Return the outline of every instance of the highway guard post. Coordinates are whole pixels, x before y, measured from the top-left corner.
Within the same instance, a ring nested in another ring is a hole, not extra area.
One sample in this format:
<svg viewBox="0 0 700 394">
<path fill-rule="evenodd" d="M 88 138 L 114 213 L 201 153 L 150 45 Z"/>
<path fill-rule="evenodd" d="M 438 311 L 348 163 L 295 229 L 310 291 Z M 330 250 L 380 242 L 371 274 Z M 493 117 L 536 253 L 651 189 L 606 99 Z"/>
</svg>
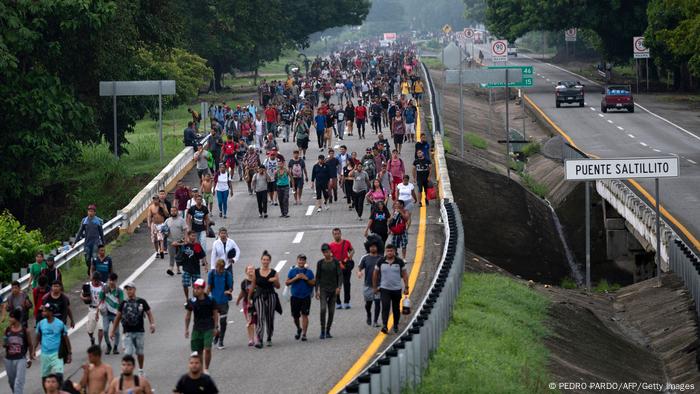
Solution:
<svg viewBox="0 0 700 394">
<path fill-rule="evenodd" d="M 651 178 L 655 178 L 655 189 L 656 239 L 656 266 L 658 285 L 661 286 L 660 231 L 660 195 L 659 178 L 679 176 L 679 164 L 678 157 L 662 157 L 658 158 L 628 158 L 606 159 L 565 159 L 566 180 L 585 180 L 585 223 L 586 243 L 585 247 L 586 259 L 586 288 L 589 293 L 591 288 L 590 277 L 590 184 L 590 180 Z"/>
</svg>

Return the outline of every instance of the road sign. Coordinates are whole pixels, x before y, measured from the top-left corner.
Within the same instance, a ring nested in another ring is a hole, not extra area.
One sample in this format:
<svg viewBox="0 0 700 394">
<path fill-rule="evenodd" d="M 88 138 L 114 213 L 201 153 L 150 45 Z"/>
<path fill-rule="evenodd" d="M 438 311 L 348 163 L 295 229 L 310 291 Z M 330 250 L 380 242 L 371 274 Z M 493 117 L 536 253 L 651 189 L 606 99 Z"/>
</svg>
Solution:
<svg viewBox="0 0 700 394">
<path fill-rule="evenodd" d="M 397 33 L 394 33 L 390 32 L 388 33 L 384 33 L 383 36 L 385 41 L 389 41 L 391 42 L 395 41 L 397 37 Z"/>
<path fill-rule="evenodd" d="M 462 83 L 473 84 L 500 84 L 501 87 L 505 87 L 505 74 L 504 69 L 468 69 L 462 71 Z M 446 82 L 449 84 L 459 84 L 459 70 L 446 70 Z M 522 70 L 518 68 L 517 69 L 509 70 L 508 80 L 518 82 L 522 80 Z M 512 86 L 511 81 L 508 86 Z"/>
<path fill-rule="evenodd" d="M 650 52 L 648 48 L 644 44 L 644 36 L 639 36 L 637 37 L 633 37 L 633 55 L 635 59 L 642 58 L 650 58 Z"/>
<path fill-rule="evenodd" d="M 153 80 L 146 80 L 144 81 L 100 81 L 99 86 L 99 92 L 100 96 L 122 96 L 145 95 L 158 95 L 159 93 L 165 95 L 172 95 L 176 94 L 176 84 L 174 80 L 165 80 L 161 81 Z"/>
<path fill-rule="evenodd" d="M 506 62 L 508 57 L 507 55 L 508 41 L 506 40 L 496 40 L 491 43 L 491 56 L 493 62 Z"/>
<path fill-rule="evenodd" d="M 460 68 L 461 58 L 462 60 L 461 53 L 460 55 L 461 50 L 454 42 L 450 42 L 443 50 L 442 56 L 443 64 L 449 69 L 456 69 Z"/>
<path fill-rule="evenodd" d="M 577 28 L 572 28 L 565 30 L 565 41 L 576 42 L 577 40 Z"/>
<path fill-rule="evenodd" d="M 589 180 L 612 179 L 647 178 L 679 177 L 679 162 L 677 157 L 663 157 L 661 158 L 630 158 L 608 159 L 577 159 L 565 161 L 566 175 L 566 180 Z"/>
<path fill-rule="evenodd" d="M 530 66 L 489 66 L 488 69 L 493 69 L 498 70 L 509 69 L 509 80 L 508 87 L 530 87 L 534 85 L 534 80 L 533 76 L 534 70 L 534 66 L 528 65 Z M 497 82 L 493 83 L 489 83 L 480 85 L 485 88 L 498 88 L 505 87 L 505 82 Z"/>
<path fill-rule="evenodd" d="M 473 39 L 474 35 L 474 30 L 471 28 L 466 28 L 463 30 L 464 36 L 468 39 Z"/>
<path fill-rule="evenodd" d="M 452 28 L 449 24 L 445 24 L 442 28 L 442 31 L 446 34 L 450 34 L 448 33 L 452 32 Z"/>
</svg>

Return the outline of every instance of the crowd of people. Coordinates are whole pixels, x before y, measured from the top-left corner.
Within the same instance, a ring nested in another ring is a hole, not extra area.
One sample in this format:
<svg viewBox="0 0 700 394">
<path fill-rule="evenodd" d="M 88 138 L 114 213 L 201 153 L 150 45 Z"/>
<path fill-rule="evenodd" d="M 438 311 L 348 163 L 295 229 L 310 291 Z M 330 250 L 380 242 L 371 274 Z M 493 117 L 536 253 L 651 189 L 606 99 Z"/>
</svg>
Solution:
<svg viewBox="0 0 700 394">
<path fill-rule="evenodd" d="M 351 284 L 355 275 L 362 282 L 366 324 L 380 329 L 383 333 L 398 332 L 402 298 L 409 293 L 406 263 L 412 207 L 428 203 L 432 195 L 430 149 L 425 133 L 416 138 L 416 123 L 424 86 L 416 71 L 417 58 L 410 48 L 368 46 L 347 49 L 313 61 L 306 76 L 295 70 L 286 81 L 261 81 L 257 102 L 232 107 L 222 102 L 205 115 L 211 125 L 207 140 L 199 139 L 203 116 L 191 109 L 192 119 L 184 133 L 186 145 L 193 147 L 198 181 L 194 186 L 178 181 L 172 203 L 164 189 L 154 196 L 147 210 L 147 227 L 156 257 L 170 260 L 165 273 L 170 276 L 180 275 L 184 298 L 184 334 L 190 343 L 189 371 L 176 382 L 174 393 L 219 392 L 208 373 L 212 360 L 212 346 L 223 351 L 230 303 L 235 302 L 244 312 L 248 346 L 259 349 L 272 345 L 276 314 L 282 311 L 281 297 L 288 299 L 297 340 L 308 341 L 310 312 L 314 297 L 319 302 L 320 340 L 331 339 L 335 309 L 351 309 Z M 13 394 L 23 393 L 26 368 L 39 356 L 43 387 L 47 393 L 58 387 L 92 393 L 150 392 L 150 383 L 144 373 L 146 332 L 156 333 L 155 315 L 148 302 L 136 295 L 136 285 L 130 281 L 119 287 L 117 269 L 106 252 L 102 222 L 91 204 L 75 239 L 84 239 L 88 281 L 83 287 L 80 299 L 89 306 L 87 329 L 90 345 L 80 381 L 64 380 L 64 365 L 72 361 L 68 329 L 76 326 L 69 299 L 64 293 L 61 270 L 54 267 L 55 258 L 39 252 L 29 270 L 31 276 L 30 297 L 16 281 L 3 305 L 2 320 L 9 316 L 10 325 L 5 332 L 6 369 Z M 285 275 L 272 268 L 270 253 L 262 251 L 259 265 L 246 264 L 244 277 L 234 282 L 232 266 L 240 260 L 241 249 L 222 226 L 214 233 L 212 216 L 228 218 L 234 187 L 239 181 L 256 200 L 259 218 L 269 218 L 269 206 L 279 206 L 281 218 L 290 218 L 289 204 L 301 205 L 306 184 L 314 193 L 316 215 L 336 204 L 355 212 L 359 221 L 366 221 L 359 262 L 355 268 L 356 250 L 339 228 L 333 229 L 328 241 L 320 246 L 320 257 L 314 267 L 305 254 L 296 255 L 296 263 Z M 109 364 L 102 361 L 102 355 L 119 355 L 122 351 L 121 374 L 115 375 Z M 345 141 L 352 137 L 368 142 L 364 153 L 348 149 Z M 407 142 L 415 146 L 412 164 L 407 166 L 401 156 Z M 319 151 L 312 165 L 305 161 L 314 135 Z M 282 144 L 293 144 L 292 156 L 286 159 L 280 152 Z M 374 134 L 373 141 L 367 138 L 365 127 L 368 122 Z M 30 310 L 34 311 L 34 329 L 29 331 Z M 216 238 L 208 249 L 207 237 Z"/>
</svg>

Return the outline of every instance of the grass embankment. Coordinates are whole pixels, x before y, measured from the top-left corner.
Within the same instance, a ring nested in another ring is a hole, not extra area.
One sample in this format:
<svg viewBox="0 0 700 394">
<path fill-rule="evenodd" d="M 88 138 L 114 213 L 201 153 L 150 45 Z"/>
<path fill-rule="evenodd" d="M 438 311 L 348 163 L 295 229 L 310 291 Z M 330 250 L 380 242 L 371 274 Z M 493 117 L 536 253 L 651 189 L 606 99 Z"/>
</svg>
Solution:
<svg viewBox="0 0 700 394">
<path fill-rule="evenodd" d="M 550 391 L 547 387 L 549 380 L 546 368 L 548 351 L 542 341 L 547 332 L 544 326 L 548 301 L 544 296 L 506 277 L 498 275 L 465 273 L 460 293 L 455 306 L 452 320 L 442 338 L 437 352 L 432 356 L 421 384 L 416 391 L 420 393 L 532 393 Z"/>
<path fill-rule="evenodd" d="M 445 66 L 439 58 L 435 57 L 422 57 L 421 60 L 429 69 L 443 70 L 447 68 Z"/>
</svg>

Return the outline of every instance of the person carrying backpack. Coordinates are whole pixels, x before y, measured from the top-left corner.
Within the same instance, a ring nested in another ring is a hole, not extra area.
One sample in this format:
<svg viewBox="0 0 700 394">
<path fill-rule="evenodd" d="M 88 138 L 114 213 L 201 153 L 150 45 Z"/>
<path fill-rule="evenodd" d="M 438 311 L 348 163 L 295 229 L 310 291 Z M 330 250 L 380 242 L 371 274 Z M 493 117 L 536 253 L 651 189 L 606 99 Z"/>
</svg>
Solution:
<svg viewBox="0 0 700 394">
<path fill-rule="evenodd" d="M 402 253 L 402 259 L 406 260 L 406 254 L 408 242 L 408 231 L 411 221 L 411 214 L 404 209 L 404 204 L 403 200 L 395 200 L 393 206 L 393 211 L 391 219 L 389 221 L 389 230 L 392 235 L 392 244 L 397 248 L 401 247 Z"/>
<path fill-rule="evenodd" d="M 224 340 L 227 324 L 227 316 L 229 309 L 229 302 L 232 298 L 233 286 L 233 277 L 231 271 L 225 269 L 225 261 L 219 258 L 215 263 L 215 269 L 210 271 L 207 276 L 208 292 L 216 304 L 217 309 L 219 313 L 219 335 L 214 337 L 214 342 L 219 350 L 224 349 Z"/>
<path fill-rule="evenodd" d="M 127 282 L 124 286 L 127 297 L 120 305 L 109 335 L 110 339 L 114 340 L 115 334 L 119 323 L 121 322 L 124 334 L 125 353 L 128 355 L 136 354 L 139 366 L 139 374 L 143 374 L 144 360 L 144 338 L 145 334 L 144 323 L 144 315 L 147 315 L 150 325 L 150 334 L 155 333 L 156 326 L 154 318 L 149 305 L 146 300 L 136 297 L 136 288 L 134 282 Z"/>
<path fill-rule="evenodd" d="M 288 165 L 292 178 L 292 186 L 294 194 L 294 205 L 301 205 L 301 198 L 303 190 L 304 180 L 308 181 L 308 174 L 305 166 L 305 162 L 303 158 L 300 158 L 300 153 L 298 149 L 293 150 L 293 157 L 289 161 Z"/>
</svg>

